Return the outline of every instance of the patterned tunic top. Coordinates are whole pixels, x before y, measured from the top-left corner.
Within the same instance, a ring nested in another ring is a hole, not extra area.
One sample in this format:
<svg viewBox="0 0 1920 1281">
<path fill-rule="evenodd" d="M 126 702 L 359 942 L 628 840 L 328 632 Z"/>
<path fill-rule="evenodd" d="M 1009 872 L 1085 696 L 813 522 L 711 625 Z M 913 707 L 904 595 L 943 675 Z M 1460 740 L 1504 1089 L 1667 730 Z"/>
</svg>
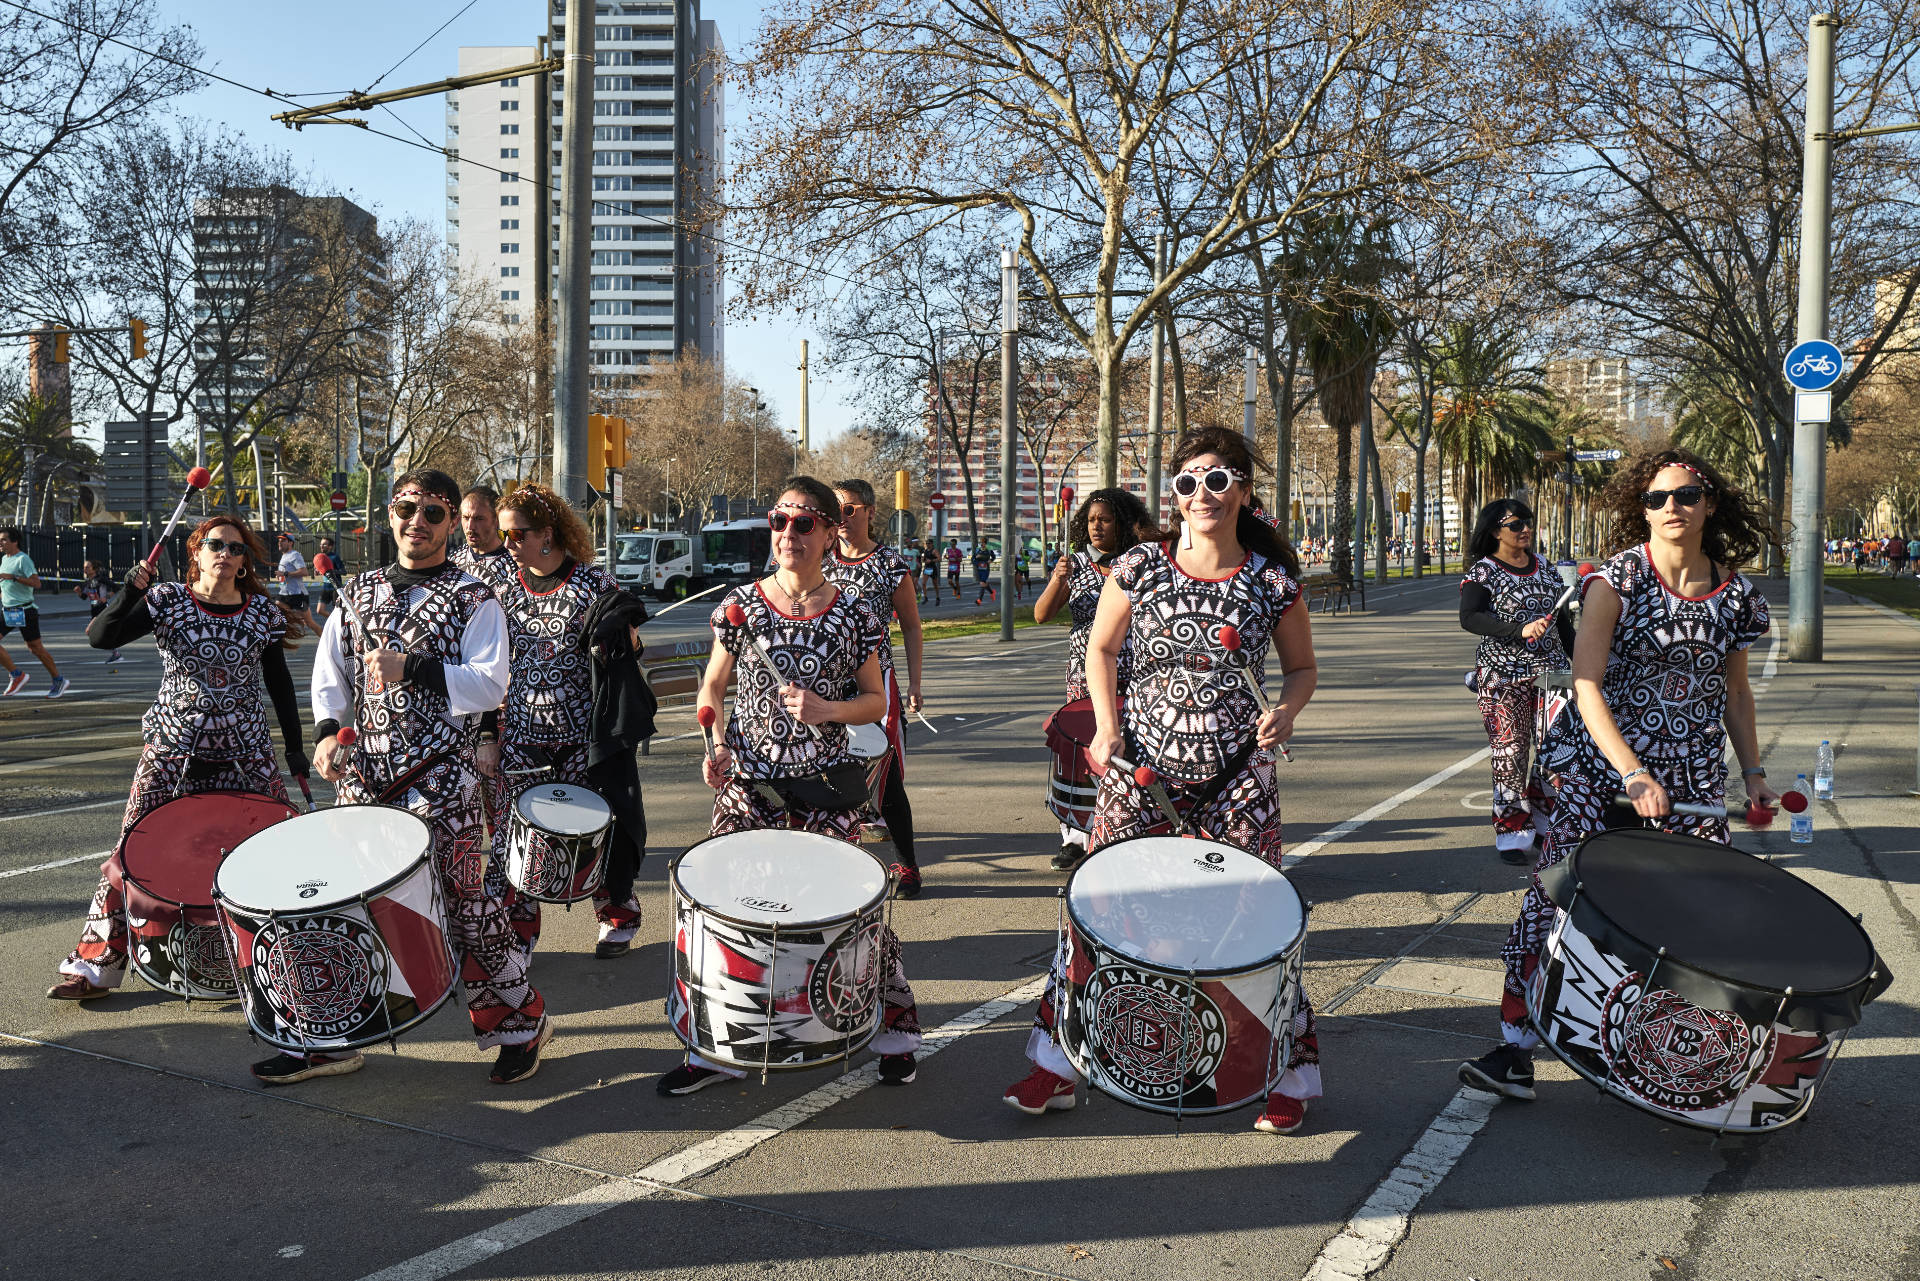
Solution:
<svg viewBox="0 0 1920 1281">
<path fill-rule="evenodd" d="M 505 545 L 490 552 L 477 553 L 467 546 L 460 547 L 449 559 L 458 567 L 492 587 L 497 591 L 512 584 L 517 574 L 517 567 Z"/>
<path fill-rule="evenodd" d="M 1621 615 L 1613 634 L 1601 691 L 1620 731 L 1640 761 L 1659 776 L 1664 786 L 1698 799 L 1724 794 L 1726 772 L 1724 761 L 1727 657 L 1734 650 L 1745 650 L 1771 628 L 1768 604 L 1747 577 L 1735 572 L 1714 591 L 1698 599 L 1677 594 L 1662 581 L 1642 545 L 1614 555 L 1599 572 L 1621 597 Z M 1541 751 L 1550 770 L 1607 779 L 1614 773 L 1576 713 L 1558 718 Z"/>
<path fill-rule="evenodd" d="M 387 575 L 391 567 L 368 570 L 348 582 L 343 591 L 355 612 L 342 621 L 342 657 L 348 686 L 359 693 L 360 711 L 358 761 L 380 762 L 391 779 L 438 755 L 469 751 L 478 727 L 477 713 L 449 720 L 450 697 L 413 681 L 385 686 L 367 667 L 361 654 L 367 642 L 350 619 L 356 614 L 376 642 L 387 648 L 458 665 L 462 660 L 462 641 L 475 611 L 495 600 L 488 585 L 449 563 L 412 591 L 396 592 Z"/>
<path fill-rule="evenodd" d="M 506 618 L 510 651 L 510 682 L 500 718 L 500 734 L 506 744 L 585 744 L 590 736 L 592 663 L 583 629 L 591 606 L 604 595 L 619 590 L 612 577 L 596 567 L 572 563 L 563 580 L 544 592 L 534 592 L 517 571 L 509 575 L 495 588 Z"/>
<path fill-rule="evenodd" d="M 1256 681 L 1261 679 L 1273 629 L 1299 598 L 1300 587 L 1279 562 L 1252 552 L 1234 572 L 1216 581 L 1192 577 L 1172 562 L 1170 547 L 1155 543 L 1138 545 L 1114 561 L 1113 579 L 1127 595 L 1132 607 L 1130 636 L 1134 656 L 1124 716 L 1126 738 L 1138 753 L 1135 764 L 1149 764 L 1165 778 L 1195 784 L 1214 778 L 1254 733 L 1260 705 L 1228 663 L 1245 663 Z M 1234 625 L 1243 641 L 1240 659 L 1231 659 L 1218 640 L 1225 625 Z"/>
<path fill-rule="evenodd" d="M 1490 594 L 1492 612 L 1503 622 L 1523 624 L 1552 614 L 1554 606 L 1566 588 L 1557 571 L 1543 557 L 1533 556 L 1531 568 L 1523 574 L 1489 556 L 1472 564 L 1461 583 L 1484 586 Z M 1529 680 L 1543 672 L 1567 670 L 1571 663 L 1556 627 L 1551 626 L 1537 640 L 1529 642 L 1517 634 L 1510 637 L 1481 636 L 1476 659 L 1481 669 L 1507 681 Z"/>
<path fill-rule="evenodd" d="M 886 629 L 866 598 L 836 590 L 832 601 L 817 614 L 796 618 L 774 609 L 757 582 L 730 591 L 709 618 L 718 642 L 735 658 L 736 693 L 725 736 L 737 776 L 760 779 L 805 776 L 851 760 L 846 726 L 832 723 L 806 727 L 790 717 L 776 695 L 779 687 L 759 659 L 746 654 L 756 636 L 767 640 L 775 664 L 786 678 L 829 700 L 842 701 L 858 695 L 857 673 L 868 657 L 880 651 Z M 746 612 L 742 627 L 729 624 L 725 615 L 729 604 L 738 604 Z"/>
<path fill-rule="evenodd" d="M 1067 604 L 1071 622 L 1068 643 L 1067 689 L 1070 701 L 1087 697 L 1086 663 L 1091 627 L 1096 616 L 1099 600 L 1107 579 L 1108 570 L 1102 568 L 1091 549 L 1071 554 Z M 1122 698 L 1126 694 L 1132 668 L 1132 642 L 1130 633 L 1123 641 L 1117 664 L 1117 685 Z"/>
<path fill-rule="evenodd" d="M 884 544 L 878 544 L 866 556 L 851 559 L 844 557 L 838 547 L 832 548 L 823 561 L 823 571 L 827 580 L 864 597 L 883 622 L 889 626 L 894 616 L 893 595 L 899 584 L 910 575 L 910 567 L 898 551 Z M 893 671 L 894 663 L 889 632 L 883 630 L 880 651 L 882 672 Z"/>
<path fill-rule="evenodd" d="M 239 613 L 223 616 L 202 608 L 184 583 L 170 582 L 153 585 L 145 599 L 163 669 L 157 697 L 143 719 L 143 739 L 147 745 L 212 760 L 235 760 L 272 754 L 262 693 L 261 655 L 266 648 L 282 643 L 286 623 L 280 610 L 266 595 L 250 595 Z"/>
</svg>

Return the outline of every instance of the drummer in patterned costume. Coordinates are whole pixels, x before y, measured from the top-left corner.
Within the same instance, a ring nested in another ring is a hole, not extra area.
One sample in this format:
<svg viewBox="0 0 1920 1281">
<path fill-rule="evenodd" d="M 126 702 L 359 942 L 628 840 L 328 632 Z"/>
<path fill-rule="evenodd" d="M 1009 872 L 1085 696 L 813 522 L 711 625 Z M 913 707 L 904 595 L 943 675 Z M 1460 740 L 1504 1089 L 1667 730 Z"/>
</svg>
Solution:
<svg viewBox="0 0 1920 1281">
<path fill-rule="evenodd" d="M 1176 538 L 1134 547 L 1114 562 L 1089 639 L 1087 675 L 1098 727 L 1088 755 L 1102 775 L 1089 848 L 1172 829 L 1171 821 L 1127 771 L 1107 766 L 1116 755 L 1156 771 L 1174 804 L 1201 833 L 1281 865 L 1281 824 L 1272 748 L 1286 741 L 1318 681 L 1307 610 L 1299 604 L 1298 558 L 1276 529 L 1249 508 L 1255 462 L 1240 434 L 1210 427 L 1184 435 L 1171 460 L 1177 505 Z M 1030 1114 L 1073 1107 L 1078 1075 L 1052 1036 L 1056 972 L 1027 1045 L 1035 1070 L 1004 1093 L 1008 1104 Z M 1303 994 L 1293 1031 L 1293 1053 L 1254 1127 L 1267 1133 L 1293 1133 L 1303 1122 L 1307 1100 L 1322 1093 L 1313 1010 Z M 1283 672 L 1279 690 L 1266 714 L 1229 664 L 1246 663 L 1253 679 L 1260 682 L 1270 646 Z M 1123 716 L 1117 674 L 1121 648 L 1130 641 L 1134 660 Z M 1241 656 L 1229 656 L 1220 639 L 1228 625 L 1242 637 Z"/>
<path fill-rule="evenodd" d="M 1544 728 L 1545 691 L 1535 678 L 1568 669 L 1573 632 L 1565 616 L 1553 608 L 1566 587 L 1552 565 L 1533 553 L 1535 518 L 1527 504 L 1510 498 L 1494 500 L 1481 510 L 1467 550 L 1473 562 L 1462 580 L 1459 613 L 1462 628 L 1480 637 L 1472 681 L 1492 752 L 1494 840 L 1502 861 L 1519 866 L 1530 865 L 1550 812 L 1534 752 L 1537 731 Z"/>
<path fill-rule="evenodd" d="M 710 617 L 716 640 L 699 695 L 699 706 L 721 713 L 729 680 L 737 681 L 733 708 L 726 720 L 725 741 L 703 765 L 705 780 L 717 791 L 710 835 L 774 828 L 800 829 L 852 841 L 859 825 L 859 766 L 849 749 L 846 725 L 878 723 L 886 713 L 887 697 L 879 657 L 885 625 L 868 601 L 827 581 L 821 566 L 843 515 L 833 490 L 812 477 L 788 479 L 767 518 L 773 530 L 774 574 L 728 593 Z M 889 927 L 881 933 L 881 1026 L 869 1045 L 879 1054 L 880 1082 L 903 1086 L 913 1080 L 921 1036 L 913 992 L 904 973 L 899 940 Z M 690 1053 L 687 1062 L 661 1078 L 660 1095 L 685 1095 L 743 1074 Z M 786 680 L 777 682 L 755 656 L 756 640 L 764 643 Z M 850 772 L 856 781 L 835 787 L 827 775 Z"/>
<path fill-rule="evenodd" d="M 919 895 L 922 881 L 915 854 L 913 816 L 904 785 L 904 717 L 907 712 L 921 712 L 922 630 L 911 571 L 901 554 L 871 537 L 870 526 L 877 498 L 871 484 L 861 478 L 840 481 L 834 486 L 843 517 L 836 545 L 829 551 L 822 566 L 827 580 L 866 599 L 882 619 L 883 630 L 879 655 L 888 703 L 883 725 L 892 751 L 879 809 L 900 860 L 892 866 L 899 898 L 910 899 Z M 901 626 L 909 682 L 904 700 L 897 679 L 889 629 L 896 616 Z"/>
<path fill-rule="evenodd" d="M 300 629 L 268 593 L 256 566 L 267 558 L 263 545 L 240 518 L 222 515 L 202 522 L 187 539 L 187 554 L 195 573 L 191 583 L 153 583 L 153 572 L 143 563 L 129 573 L 124 587 L 88 627 L 89 644 L 98 649 L 116 649 L 152 633 L 163 667 L 158 695 L 142 720 L 144 746 L 123 820 L 123 835 L 151 810 L 178 795 L 210 791 L 252 792 L 286 800 L 287 794 L 273 754 L 261 692 L 264 685 L 280 725 L 290 773 L 303 778 L 308 770 L 296 692 L 283 652 Z M 88 1000 L 103 996 L 121 984 L 128 963 L 125 904 L 103 874 L 77 947 L 60 966 L 61 980 L 46 993 L 52 999 Z"/>
<path fill-rule="evenodd" d="M 515 564 L 501 533 L 498 516 L 499 494 L 488 486 L 475 486 L 465 493 L 460 504 L 460 520 L 464 544 L 449 557 L 457 566 L 483 581 L 496 586 L 511 580 L 515 571 Z"/>
<path fill-rule="evenodd" d="M 1571 662 L 1579 715 L 1561 717 L 1549 731 L 1540 752 L 1557 791 L 1549 837 L 1506 945 L 1500 1046 L 1459 1068 L 1463 1083 L 1510 1097 L 1533 1099 L 1532 1049 L 1540 1040 L 1526 1019 L 1525 984 L 1536 967 L 1555 915 L 1538 873 L 1569 856 L 1585 837 L 1606 827 L 1606 810 L 1624 792 L 1638 815 L 1669 831 L 1725 842 L 1730 839 L 1726 819 L 1675 815 L 1674 802 L 1724 806 L 1726 799 L 1725 747 L 1731 739 L 1749 803 L 1778 804 L 1761 767 L 1747 649 L 1770 629 L 1767 601 L 1738 568 L 1775 539 L 1766 522 L 1716 470 L 1689 451 L 1669 449 L 1639 456 L 1623 466 L 1604 497 L 1621 549 L 1583 583 L 1583 614 Z"/>
<path fill-rule="evenodd" d="M 578 784 L 612 801 L 603 782 L 590 771 L 594 732 L 594 661 L 589 631 L 602 603 L 624 595 L 612 577 L 592 564 L 594 553 L 590 532 L 577 513 L 549 488 L 530 483 L 498 502 L 499 530 L 515 567 L 495 586 L 507 623 L 512 672 L 499 717 L 485 720 L 476 760 L 492 794 L 494 814 L 509 816 L 520 793 L 540 782 Z M 610 836 L 603 882 L 594 899 L 599 928 L 596 956 L 605 960 L 628 952 L 641 918 L 633 887 L 646 837 L 635 779 L 631 806 L 623 806 Z M 539 935 L 540 903 L 510 892 L 515 926 L 531 947 Z M 494 862 L 498 864 L 505 837 L 496 829 Z M 629 627 L 623 653 L 634 654 L 635 639 Z"/>
<path fill-rule="evenodd" d="M 472 1024 L 481 1049 L 500 1049 L 489 1078 L 498 1085 L 524 1080 L 534 1073 L 553 1028 L 540 993 L 528 982 L 530 948 L 512 930 L 503 899 L 504 877 L 487 873 L 475 752 L 481 715 L 498 707 L 507 689 L 509 664 L 505 619 L 489 586 L 449 562 L 446 549 L 461 494 L 455 481 L 437 470 L 415 470 L 396 479 L 388 518 L 398 549 L 397 563 L 364 572 L 344 584 L 340 609 L 328 617 L 310 681 L 316 739 L 315 766 L 347 804 L 390 804 L 411 810 L 427 821 Z M 358 1070 L 361 1055 L 282 1055 L 254 1066 L 254 1076 L 271 1085 Z M 354 720 L 357 708 L 359 741 L 346 749 L 337 738 L 338 727 Z"/>
<path fill-rule="evenodd" d="M 1034 608 L 1035 622 L 1045 624 L 1066 604 L 1070 618 L 1066 684 L 1069 703 L 1087 697 L 1086 664 L 1087 645 L 1101 594 L 1115 558 L 1155 532 L 1152 518 L 1141 500 L 1122 488 L 1097 489 L 1084 500 L 1069 524 L 1069 540 L 1076 550 L 1058 559 Z M 1087 834 L 1062 822 L 1060 851 L 1052 858 L 1055 869 L 1068 870 L 1085 856 Z M 1123 698 L 1130 679 L 1132 655 L 1130 643 L 1124 640 L 1118 657 L 1117 686 Z"/>
</svg>

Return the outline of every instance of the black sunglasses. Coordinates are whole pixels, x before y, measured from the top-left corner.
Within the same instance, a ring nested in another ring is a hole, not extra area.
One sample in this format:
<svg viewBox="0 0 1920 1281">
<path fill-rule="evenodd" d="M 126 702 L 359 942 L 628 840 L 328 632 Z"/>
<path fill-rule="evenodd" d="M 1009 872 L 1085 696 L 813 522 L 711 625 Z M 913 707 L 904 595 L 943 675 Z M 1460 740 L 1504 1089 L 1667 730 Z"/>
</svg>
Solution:
<svg viewBox="0 0 1920 1281">
<path fill-rule="evenodd" d="M 450 509 L 444 505 L 419 503 L 412 500 L 396 500 L 389 505 L 392 516 L 402 521 L 410 521 L 417 512 L 423 514 L 430 525 L 437 526 L 445 522 L 450 514 Z"/>
<path fill-rule="evenodd" d="M 1500 522 L 1500 527 L 1514 533 L 1518 533 L 1532 528 L 1532 520 L 1515 517 Z"/>
<path fill-rule="evenodd" d="M 1709 492 L 1709 487 L 1697 483 L 1668 490 L 1649 489 L 1641 494 L 1641 500 L 1646 510 L 1657 511 L 1665 507 L 1670 496 L 1681 508 L 1690 508 L 1700 503 Z"/>
<path fill-rule="evenodd" d="M 247 546 L 243 540 L 225 540 L 218 537 L 207 537 L 202 540 L 201 548 L 215 555 L 230 554 L 236 557 L 244 557 L 247 553 Z"/>
<path fill-rule="evenodd" d="M 1203 483 L 1210 494 L 1224 494 L 1235 481 L 1245 481 L 1249 479 L 1246 473 L 1223 466 L 1216 466 L 1201 472 L 1184 470 L 1172 480 L 1172 487 L 1176 495 L 1183 498 L 1192 497 Z"/>
</svg>

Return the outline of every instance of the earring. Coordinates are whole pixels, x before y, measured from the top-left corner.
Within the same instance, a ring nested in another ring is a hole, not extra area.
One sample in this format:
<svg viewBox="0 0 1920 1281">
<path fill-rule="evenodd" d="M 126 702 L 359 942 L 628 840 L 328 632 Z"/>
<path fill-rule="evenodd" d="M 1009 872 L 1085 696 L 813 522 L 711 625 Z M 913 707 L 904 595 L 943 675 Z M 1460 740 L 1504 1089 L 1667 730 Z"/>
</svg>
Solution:
<svg viewBox="0 0 1920 1281">
<path fill-rule="evenodd" d="M 552 544 L 550 539 L 543 542 L 541 555 L 551 555 L 552 548 Z"/>
<path fill-rule="evenodd" d="M 1182 519 L 1180 546 L 1181 550 L 1191 550 L 1193 546 L 1193 540 L 1190 523 Z"/>
</svg>

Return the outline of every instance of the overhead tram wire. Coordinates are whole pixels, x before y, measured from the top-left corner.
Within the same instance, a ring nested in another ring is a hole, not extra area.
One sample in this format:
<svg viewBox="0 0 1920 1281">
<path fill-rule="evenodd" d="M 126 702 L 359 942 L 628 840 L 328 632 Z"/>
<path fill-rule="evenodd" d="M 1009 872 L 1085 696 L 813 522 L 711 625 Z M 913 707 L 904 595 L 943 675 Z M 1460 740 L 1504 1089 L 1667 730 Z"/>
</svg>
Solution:
<svg viewBox="0 0 1920 1281">
<path fill-rule="evenodd" d="M 468 3 L 464 5 L 398 61 L 390 67 L 360 92 L 369 93 L 395 71 L 409 60 L 431 41 L 455 22 L 476 4 L 479 0 L 468 0 Z"/>
</svg>

